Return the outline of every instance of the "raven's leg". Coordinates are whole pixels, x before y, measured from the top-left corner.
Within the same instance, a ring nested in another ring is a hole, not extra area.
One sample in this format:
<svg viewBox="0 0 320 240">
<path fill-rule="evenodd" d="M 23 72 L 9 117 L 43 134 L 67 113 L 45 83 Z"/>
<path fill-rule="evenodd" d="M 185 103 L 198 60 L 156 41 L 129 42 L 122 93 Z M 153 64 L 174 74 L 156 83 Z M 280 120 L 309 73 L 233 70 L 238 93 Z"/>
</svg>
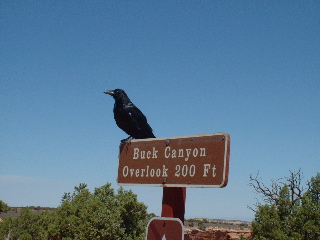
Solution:
<svg viewBox="0 0 320 240">
<path fill-rule="evenodd" d="M 133 138 L 132 136 L 127 137 L 129 138 L 123 139 L 122 138 L 121 143 L 126 142 L 130 143 Z"/>
<path fill-rule="evenodd" d="M 129 147 L 131 144 L 131 140 L 134 138 L 130 136 L 128 138 L 124 139 L 121 140 L 121 145 L 123 145 L 124 144 L 126 148 L 126 150 L 127 152 Z"/>
</svg>

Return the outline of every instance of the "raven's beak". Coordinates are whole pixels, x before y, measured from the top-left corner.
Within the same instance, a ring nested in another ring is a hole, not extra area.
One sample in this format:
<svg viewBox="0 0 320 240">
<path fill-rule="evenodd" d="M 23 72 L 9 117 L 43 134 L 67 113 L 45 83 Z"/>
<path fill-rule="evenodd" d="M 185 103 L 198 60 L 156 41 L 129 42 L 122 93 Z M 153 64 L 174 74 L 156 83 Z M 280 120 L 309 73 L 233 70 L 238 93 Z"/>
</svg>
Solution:
<svg viewBox="0 0 320 240">
<path fill-rule="evenodd" d="M 112 90 L 108 90 L 103 92 L 106 94 L 108 94 L 112 96 L 116 93 Z"/>
</svg>

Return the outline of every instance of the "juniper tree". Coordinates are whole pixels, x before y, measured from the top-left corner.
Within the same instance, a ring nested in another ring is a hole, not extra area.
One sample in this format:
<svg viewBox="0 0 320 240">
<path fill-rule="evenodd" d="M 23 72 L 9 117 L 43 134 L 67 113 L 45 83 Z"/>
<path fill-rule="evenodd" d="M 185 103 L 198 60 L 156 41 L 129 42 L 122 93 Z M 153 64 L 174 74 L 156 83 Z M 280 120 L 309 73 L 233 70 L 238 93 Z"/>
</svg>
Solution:
<svg viewBox="0 0 320 240">
<path fill-rule="evenodd" d="M 320 172 L 305 185 L 302 184 L 302 174 L 300 170 L 297 172 L 290 172 L 290 176 L 272 181 L 271 186 L 266 186 L 258 176 L 254 177 L 250 176 L 250 184 L 257 193 L 261 194 L 264 204 L 258 203 L 255 209 L 251 208 L 255 211 L 255 218 L 252 224 L 252 229 L 255 240 L 301 240 L 320 239 Z"/>
</svg>

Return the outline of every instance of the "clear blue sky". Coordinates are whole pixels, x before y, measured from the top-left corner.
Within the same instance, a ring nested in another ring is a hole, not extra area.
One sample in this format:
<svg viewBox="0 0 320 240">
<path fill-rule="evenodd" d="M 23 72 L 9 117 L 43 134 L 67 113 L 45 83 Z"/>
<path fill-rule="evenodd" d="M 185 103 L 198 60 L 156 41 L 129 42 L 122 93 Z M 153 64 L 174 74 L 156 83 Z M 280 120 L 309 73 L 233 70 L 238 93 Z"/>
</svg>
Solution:
<svg viewBox="0 0 320 240">
<path fill-rule="evenodd" d="M 255 203 L 257 196 L 248 185 L 249 176 L 258 172 L 268 185 L 272 179 L 288 176 L 290 170 L 296 171 L 301 168 L 305 182 L 320 171 L 320 1 L 209 1 L 203 0 L 167 1 L 17 1 L 1 0 L 0 6 L 0 199 L 12 206 L 39 205 L 57 207 L 64 192 L 72 192 L 75 185 L 86 182 L 91 190 L 109 182 L 116 188 L 119 141 L 128 136 L 115 125 L 112 111 L 114 100 L 102 91 L 118 88 L 125 89 L 131 99 L 145 114 L 157 137 L 177 136 L 219 132 L 228 132 L 231 137 L 231 149 L 229 185 L 222 189 L 207 189 L 187 188 L 186 218 L 199 217 L 251 220 L 255 214 L 246 207 Z M 140 200 L 147 204 L 150 212 L 160 215 L 161 208 L 162 188 L 152 187 L 125 187 L 137 193 Z"/>
</svg>

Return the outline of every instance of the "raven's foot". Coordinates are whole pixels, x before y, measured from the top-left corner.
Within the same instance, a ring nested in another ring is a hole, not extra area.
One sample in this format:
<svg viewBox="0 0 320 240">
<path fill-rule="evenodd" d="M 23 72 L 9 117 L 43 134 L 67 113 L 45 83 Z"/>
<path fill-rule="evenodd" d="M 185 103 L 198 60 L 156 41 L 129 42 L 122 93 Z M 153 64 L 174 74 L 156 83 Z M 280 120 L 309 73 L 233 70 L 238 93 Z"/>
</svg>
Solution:
<svg viewBox="0 0 320 240">
<path fill-rule="evenodd" d="M 119 148 L 123 149 L 124 146 L 126 151 L 128 151 L 129 146 L 131 145 L 131 140 L 133 139 L 130 135 L 128 138 L 124 139 L 121 140 L 121 144 L 120 145 L 121 147 Z"/>
<path fill-rule="evenodd" d="M 126 143 L 124 142 L 129 143 L 130 143 L 133 138 L 134 137 L 129 136 L 128 138 L 124 139 L 121 140 L 121 143 Z"/>
</svg>

